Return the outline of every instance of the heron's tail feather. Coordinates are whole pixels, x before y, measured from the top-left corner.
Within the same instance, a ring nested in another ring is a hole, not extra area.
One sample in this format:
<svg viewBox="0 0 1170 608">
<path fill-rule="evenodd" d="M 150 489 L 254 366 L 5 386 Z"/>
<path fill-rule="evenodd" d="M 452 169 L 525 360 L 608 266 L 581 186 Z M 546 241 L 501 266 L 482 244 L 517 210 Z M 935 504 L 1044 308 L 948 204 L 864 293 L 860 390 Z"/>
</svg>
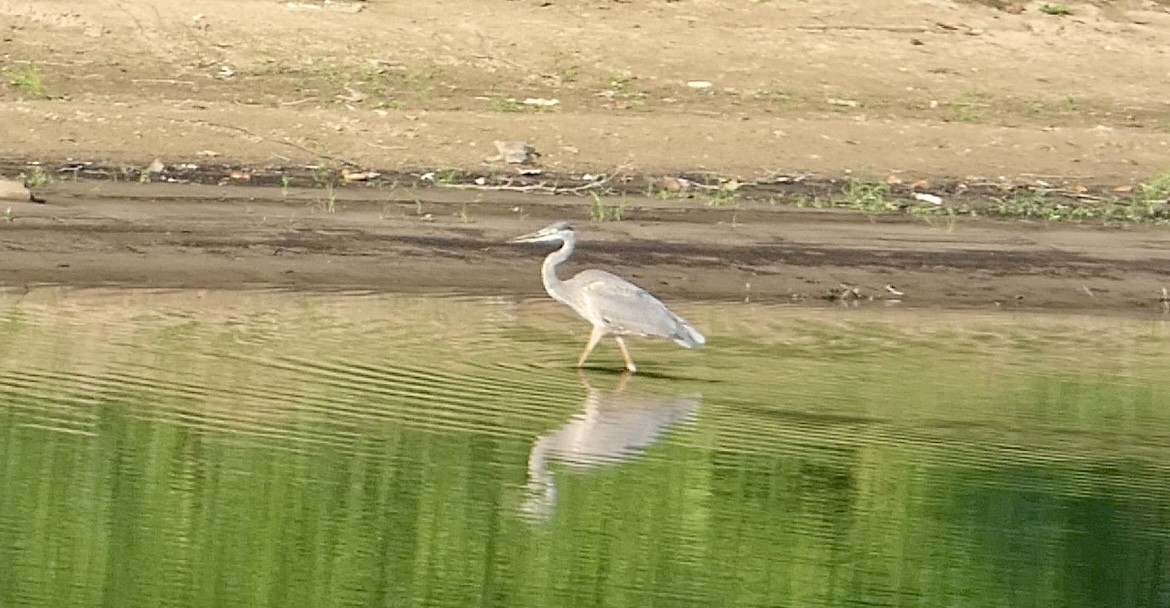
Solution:
<svg viewBox="0 0 1170 608">
<path fill-rule="evenodd" d="M 681 319 L 678 319 L 678 323 L 674 334 L 670 336 L 673 341 L 681 346 L 688 348 L 694 348 L 699 347 L 705 344 L 705 337 L 693 327 Z"/>
</svg>

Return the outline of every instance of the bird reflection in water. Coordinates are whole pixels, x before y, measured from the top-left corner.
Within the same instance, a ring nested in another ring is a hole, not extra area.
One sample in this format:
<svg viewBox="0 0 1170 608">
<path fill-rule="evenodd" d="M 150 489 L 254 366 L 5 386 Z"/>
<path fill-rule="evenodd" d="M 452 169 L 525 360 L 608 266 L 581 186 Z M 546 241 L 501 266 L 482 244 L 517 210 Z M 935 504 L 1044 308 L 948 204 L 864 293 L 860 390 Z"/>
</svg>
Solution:
<svg viewBox="0 0 1170 608">
<path fill-rule="evenodd" d="M 586 394 L 580 410 L 562 427 L 538 438 L 530 451 L 528 462 L 527 498 L 520 510 L 530 520 L 539 522 L 548 520 L 556 509 L 557 491 L 552 464 L 578 472 L 583 472 L 628 461 L 639 456 L 671 429 L 680 423 L 693 422 L 703 398 L 700 394 L 664 395 L 628 390 L 631 373 L 623 373 L 614 390 L 600 390 L 591 386 L 581 371 L 579 377 Z"/>
</svg>

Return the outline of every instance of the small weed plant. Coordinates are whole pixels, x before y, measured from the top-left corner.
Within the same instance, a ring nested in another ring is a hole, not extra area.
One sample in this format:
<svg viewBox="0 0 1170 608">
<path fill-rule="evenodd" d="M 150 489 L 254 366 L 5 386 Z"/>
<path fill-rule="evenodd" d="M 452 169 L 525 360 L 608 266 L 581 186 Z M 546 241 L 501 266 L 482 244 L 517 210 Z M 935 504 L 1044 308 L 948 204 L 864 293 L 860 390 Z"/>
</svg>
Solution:
<svg viewBox="0 0 1170 608">
<path fill-rule="evenodd" d="M 610 222 L 621 222 L 628 205 L 627 200 L 623 196 L 616 204 L 610 205 L 605 203 L 600 195 L 596 193 L 591 193 L 592 199 L 589 210 L 590 220 L 597 223 Z"/>
<path fill-rule="evenodd" d="M 49 96 L 41 74 L 38 68 L 34 65 L 30 65 L 14 72 L 8 75 L 8 81 L 10 85 L 18 89 L 24 96 L 35 98 L 48 98 Z"/>
</svg>

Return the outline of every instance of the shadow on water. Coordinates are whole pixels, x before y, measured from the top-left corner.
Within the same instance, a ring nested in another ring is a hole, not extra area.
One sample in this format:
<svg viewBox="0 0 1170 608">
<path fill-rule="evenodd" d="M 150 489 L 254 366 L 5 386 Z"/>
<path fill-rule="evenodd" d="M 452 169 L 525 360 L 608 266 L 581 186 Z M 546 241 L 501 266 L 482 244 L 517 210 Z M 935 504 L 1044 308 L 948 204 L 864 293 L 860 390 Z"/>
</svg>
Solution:
<svg viewBox="0 0 1170 608">
<path fill-rule="evenodd" d="M 632 388 L 638 382 L 627 372 L 621 373 L 615 388 L 611 390 L 594 388 L 583 371 L 578 375 L 586 394 L 577 413 L 569 421 L 556 430 L 541 436 L 534 442 L 528 458 L 527 499 L 521 508 L 522 514 L 532 522 L 545 522 L 554 514 L 557 501 L 556 474 L 552 469 L 555 462 L 576 472 L 585 472 L 601 467 L 612 466 L 637 458 L 675 426 L 694 421 L 702 401 L 702 395 L 696 393 L 673 395 L 656 394 Z"/>
<path fill-rule="evenodd" d="M 678 381 L 693 382 L 698 380 L 692 376 L 679 373 L 672 373 L 668 371 L 657 371 L 649 369 L 639 368 L 636 376 L 641 378 L 668 381 Z M 599 376 L 603 374 L 618 378 L 628 376 L 629 372 L 623 368 L 600 366 L 586 365 L 578 369 Z M 718 382 L 718 380 L 704 380 L 707 382 Z"/>
</svg>

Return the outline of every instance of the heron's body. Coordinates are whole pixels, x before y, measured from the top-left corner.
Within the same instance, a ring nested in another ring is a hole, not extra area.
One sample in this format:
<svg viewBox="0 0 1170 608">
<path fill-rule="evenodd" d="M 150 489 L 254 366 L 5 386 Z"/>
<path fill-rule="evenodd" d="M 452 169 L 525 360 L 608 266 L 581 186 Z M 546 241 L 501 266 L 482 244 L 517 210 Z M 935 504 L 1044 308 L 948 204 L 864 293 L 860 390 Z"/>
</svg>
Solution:
<svg viewBox="0 0 1170 608">
<path fill-rule="evenodd" d="M 694 348 L 705 344 L 704 336 L 647 291 L 609 272 L 593 269 L 583 271 L 563 282 L 557 275 L 556 268 L 573 254 L 576 237 L 567 223 L 559 222 L 527 235 L 515 238 L 512 242 L 562 242 L 562 246 L 546 257 L 542 267 L 542 276 L 544 287 L 551 297 L 571 308 L 593 325 L 593 330 L 578 363 L 579 368 L 600 340 L 607 335 L 612 335 L 618 343 L 628 370 L 634 372 L 636 368 L 621 337 L 627 335 L 664 337 L 688 348 Z"/>
</svg>

